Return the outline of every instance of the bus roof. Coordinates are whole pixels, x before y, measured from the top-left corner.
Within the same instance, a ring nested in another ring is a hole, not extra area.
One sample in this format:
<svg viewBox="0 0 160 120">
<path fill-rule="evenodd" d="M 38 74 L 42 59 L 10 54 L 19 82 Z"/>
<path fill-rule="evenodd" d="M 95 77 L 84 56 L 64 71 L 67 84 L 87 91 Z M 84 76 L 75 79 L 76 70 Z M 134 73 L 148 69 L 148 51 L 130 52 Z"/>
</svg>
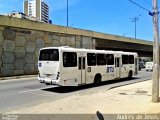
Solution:
<svg viewBox="0 0 160 120">
<path fill-rule="evenodd" d="M 106 52 L 111 54 L 115 53 L 120 54 L 126 54 L 127 55 L 128 54 L 133 55 L 137 55 L 137 53 L 135 52 L 127 52 L 119 51 L 105 50 L 100 50 L 92 49 L 78 48 L 74 48 L 66 46 L 63 46 L 59 47 L 48 47 L 42 48 L 39 50 L 48 49 L 58 49 L 63 51 L 74 52 L 82 52 L 97 53 L 106 53 Z"/>
</svg>

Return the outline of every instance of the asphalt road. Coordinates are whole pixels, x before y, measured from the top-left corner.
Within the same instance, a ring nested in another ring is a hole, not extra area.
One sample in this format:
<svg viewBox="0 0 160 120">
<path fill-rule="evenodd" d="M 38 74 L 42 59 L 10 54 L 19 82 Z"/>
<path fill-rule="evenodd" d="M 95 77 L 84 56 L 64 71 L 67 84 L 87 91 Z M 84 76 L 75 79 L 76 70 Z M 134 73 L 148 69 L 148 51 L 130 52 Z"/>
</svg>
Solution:
<svg viewBox="0 0 160 120">
<path fill-rule="evenodd" d="M 3 113 L 16 110 L 17 109 L 18 109 L 31 106 L 46 102 L 48 102 L 52 100 L 55 100 L 70 96 L 74 94 L 88 94 L 92 93 L 96 91 L 112 89 L 113 88 L 124 85 L 142 81 L 151 79 L 152 77 L 152 72 L 146 72 L 143 68 L 140 72 L 139 70 L 139 75 L 130 80 L 126 79 L 117 80 L 112 81 L 108 81 L 103 83 L 98 86 L 90 85 L 81 86 L 77 87 L 63 87 L 51 86 L 47 86 L 44 84 L 40 84 L 37 79 L 36 77 L 28 78 L 24 78 L 12 80 L 8 80 L 0 81 L 0 113 Z"/>
</svg>

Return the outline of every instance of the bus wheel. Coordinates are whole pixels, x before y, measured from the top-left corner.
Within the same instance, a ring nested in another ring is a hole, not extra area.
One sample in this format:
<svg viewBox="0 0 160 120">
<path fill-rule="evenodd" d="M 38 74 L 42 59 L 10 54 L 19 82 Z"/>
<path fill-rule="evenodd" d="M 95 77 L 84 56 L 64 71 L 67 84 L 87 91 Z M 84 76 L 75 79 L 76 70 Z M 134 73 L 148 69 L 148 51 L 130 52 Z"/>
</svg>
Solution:
<svg viewBox="0 0 160 120">
<path fill-rule="evenodd" d="M 128 78 L 130 78 L 131 79 L 133 74 L 132 71 L 129 71 Z"/>
<path fill-rule="evenodd" d="M 96 85 L 101 83 L 101 78 L 102 80 L 101 74 L 96 74 L 95 78 L 94 79 L 94 84 L 96 84 Z"/>
</svg>

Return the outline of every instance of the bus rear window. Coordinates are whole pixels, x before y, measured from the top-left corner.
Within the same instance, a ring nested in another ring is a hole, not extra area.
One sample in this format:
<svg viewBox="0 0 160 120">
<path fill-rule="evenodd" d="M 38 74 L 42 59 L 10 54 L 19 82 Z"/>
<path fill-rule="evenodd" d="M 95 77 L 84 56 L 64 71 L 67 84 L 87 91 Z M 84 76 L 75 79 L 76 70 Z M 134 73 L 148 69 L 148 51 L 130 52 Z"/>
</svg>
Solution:
<svg viewBox="0 0 160 120">
<path fill-rule="evenodd" d="M 39 60 L 42 61 L 59 61 L 59 53 L 58 49 L 43 49 L 45 50 L 41 50 L 40 53 Z"/>
</svg>

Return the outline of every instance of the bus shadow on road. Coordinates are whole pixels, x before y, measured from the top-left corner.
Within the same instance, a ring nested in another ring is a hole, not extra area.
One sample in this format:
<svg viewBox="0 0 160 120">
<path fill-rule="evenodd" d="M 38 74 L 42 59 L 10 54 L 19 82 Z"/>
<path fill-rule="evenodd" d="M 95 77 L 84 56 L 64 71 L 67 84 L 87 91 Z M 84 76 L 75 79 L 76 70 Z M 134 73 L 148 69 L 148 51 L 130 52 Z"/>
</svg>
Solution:
<svg viewBox="0 0 160 120">
<path fill-rule="evenodd" d="M 50 92 L 63 93 L 70 93 L 82 90 L 94 88 L 102 86 L 114 84 L 123 82 L 128 81 L 133 81 L 137 79 L 136 77 L 135 77 L 131 79 L 125 78 L 117 80 L 113 80 L 105 81 L 97 85 L 91 84 L 79 86 L 71 87 L 63 87 L 65 86 L 61 87 L 52 87 L 52 86 L 49 88 L 42 89 L 42 90 Z"/>
</svg>

